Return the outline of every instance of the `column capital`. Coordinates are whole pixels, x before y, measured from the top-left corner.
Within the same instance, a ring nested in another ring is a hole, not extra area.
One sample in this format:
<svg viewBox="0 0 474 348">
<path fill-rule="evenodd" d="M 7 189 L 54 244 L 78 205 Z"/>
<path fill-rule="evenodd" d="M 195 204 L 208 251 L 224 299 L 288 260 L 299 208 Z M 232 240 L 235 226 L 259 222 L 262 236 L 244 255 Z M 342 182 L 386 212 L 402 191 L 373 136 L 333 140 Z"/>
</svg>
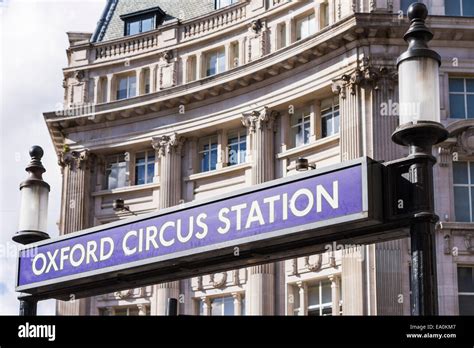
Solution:
<svg viewBox="0 0 474 348">
<path fill-rule="evenodd" d="M 265 108 L 261 111 L 252 111 L 248 113 L 243 113 L 241 119 L 243 125 L 248 128 L 250 132 L 254 132 L 258 129 L 262 129 L 266 128 L 269 129 L 273 129 L 275 119 L 279 114 L 279 112 L 275 110 L 271 110 L 267 107 L 263 107 Z"/>
<path fill-rule="evenodd" d="M 157 151 L 159 156 L 163 157 L 170 153 L 174 150 L 177 154 L 181 154 L 182 147 L 184 144 L 185 138 L 180 136 L 176 133 L 169 135 L 165 135 L 157 137 L 152 137 L 152 147 Z"/>
</svg>

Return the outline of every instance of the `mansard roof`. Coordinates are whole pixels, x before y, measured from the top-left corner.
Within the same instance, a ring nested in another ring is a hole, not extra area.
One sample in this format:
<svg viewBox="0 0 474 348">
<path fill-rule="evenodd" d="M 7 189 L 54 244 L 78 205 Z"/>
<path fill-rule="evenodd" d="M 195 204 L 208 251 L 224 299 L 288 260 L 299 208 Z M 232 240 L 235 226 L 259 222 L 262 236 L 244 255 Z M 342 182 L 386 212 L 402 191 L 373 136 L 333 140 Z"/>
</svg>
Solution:
<svg viewBox="0 0 474 348">
<path fill-rule="evenodd" d="M 107 0 L 104 11 L 98 23 L 94 34 L 92 38 L 92 42 L 113 40 L 124 36 L 124 23 L 121 16 L 159 7 L 162 11 L 166 13 L 165 21 L 180 20 L 185 20 L 204 15 L 215 10 L 215 0 L 124 0 Z"/>
</svg>

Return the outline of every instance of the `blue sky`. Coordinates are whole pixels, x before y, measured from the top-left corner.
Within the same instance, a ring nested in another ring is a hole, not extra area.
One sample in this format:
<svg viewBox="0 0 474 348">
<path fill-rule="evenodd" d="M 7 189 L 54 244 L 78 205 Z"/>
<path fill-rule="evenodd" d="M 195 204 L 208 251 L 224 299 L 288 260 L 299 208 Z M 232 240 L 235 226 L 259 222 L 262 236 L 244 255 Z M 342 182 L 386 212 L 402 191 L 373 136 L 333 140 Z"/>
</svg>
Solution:
<svg viewBox="0 0 474 348">
<path fill-rule="evenodd" d="M 26 178 L 25 168 L 29 161 L 28 151 L 31 145 L 41 145 L 45 152 L 43 163 L 47 170 L 43 178 L 51 185 L 48 219 L 48 233 L 53 237 L 58 235 L 57 223 L 59 216 L 61 176 L 53 146 L 42 116 L 43 112 L 56 110 L 58 104 L 63 103 L 62 70 L 67 65 L 66 50 L 68 43 L 66 31 L 93 32 L 105 5 L 105 0 L 0 0 L 0 198 L 0 315 L 18 315 L 18 305 L 17 295 L 14 291 L 17 246 L 11 240 L 11 236 L 16 232 L 20 202 L 19 183 Z M 38 307 L 38 314 L 54 314 L 54 300 L 41 302 Z"/>
</svg>

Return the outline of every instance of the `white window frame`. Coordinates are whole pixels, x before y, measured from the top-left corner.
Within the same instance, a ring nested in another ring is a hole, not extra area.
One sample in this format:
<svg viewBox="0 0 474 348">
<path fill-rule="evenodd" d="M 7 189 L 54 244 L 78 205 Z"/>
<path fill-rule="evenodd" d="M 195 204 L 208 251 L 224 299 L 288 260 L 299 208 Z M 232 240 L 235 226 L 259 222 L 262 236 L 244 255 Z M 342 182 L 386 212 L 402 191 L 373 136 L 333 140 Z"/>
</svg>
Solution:
<svg viewBox="0 0 474 348">
<path fill-rule="evenodd" d="M 467 167 L 468 184 L 455 184 L 454 181 L 454 162 L 453 164 L 453 168 L 452 172 L 453 178 L 453 198 L 454 210 L 455 220 L 459 222 L 464 222 L 462 221 L 458 221 L 456 216 L 455 203 L 455 197 L 454 188 L 457 187 L 463 187 L 468 188 L 469 200 L 469 209 L 470 221 L 467 222 L 473 222 L 472 203 L 472 198 L 471 189 L 474 189 L 474 183 L 471 182 L 471 163 L 474 163 L 473 161 L 457 161 L 457 163 L 466 163 Z"/>
<path fill-rule="evenodd" d="M 129 74 L 131 75 L 117 76 L 116 93 L 116 100 L 123 100 L 135 97 L 138 94 L 137 91 L 138 88 L 136 75 L 135 75 Z M 120 83 L 122 79 L 126 79 L 126 97 L 122 98 L 119 99 Z M 135 80 L 135 89 L 134 91 L 129 87 L 131 86 L 130 79 L 131 79 L 134 78 Z"/>
<path fill-rule="evenodd" d="M 474 96 L 474 92 L 467 92 L 467 80 L 473 80 L 474 82 L 474 77 L 462 77 L 450 76 L 448 80 L 448 85 L 449 83 L 449 79 L 458 79 L 458 80 L 462 79 L 463 81 L 463 88 L 464 88 L 463 92 L 451 92 L 449 89 L 449 97 L 452 95 L 462 95 L 464 100 L 464 118 L 455 118 L 451 117 L 452 113 L 451 109 L 450 112 L 449 118 L 462 120 L 463 119 L 474 119 L 473 117 L 469 118 L 468 115 L 468 109 L 467 96 L 469 95 Z M 450 99 L 448 103 L 451 103 Z"/>
<path fill-rule="evenodd" d="M 316 21 L 315 14 L 316 13 L 312 12 L 307 14 L 306 15 L 296 19 L 295 25 L 296 27 L 296 40 L 298 41 L 306 38 L 316 33 L 317 31 Z M 308 32 L 306 36 L 303 36 L 303 26 L 306 25 L 307 27 L 307 32 Z M 314 29 L 313 31 L 310 29 Z"/>
<path fill-rule="evenodd" d="M 208 137 L 204 138 L 200 145 L 199 157 L 200 171 L 200 173 L 213 171 L 217 169 L 219 145 L 219 140 L 217 135 L 213 135 Z M 212 144 L 216 144 L 215 150 L 217 153 L 215 169 L 211 169 L 212 159 L 212 150 L 213 152 Z M 208 166 L 209 170 L 204 171 L 203 168 L 202 162 L 204 158 L 204 153 L 209 153 L 209 161 Z M 204 149 L 205 144 L 209 146 L 208 150 L 204 150 Z"/>
<path fill-rule="evenodd" d="M 156 159 L 156 155 L 154 150 L 142 150 L 144 151 L 139 151 L 135 152 L 134 174 L 135 175 L 134 180 L 134 186 L 138 186 L 145 185 L 153 183 L 153 178 L 156 174 L 154 168 L 151 178 L 151 182 L 147 182 L 148 176 L 148 167 L 151 163 L 154 166 Z M 145 168 L 145 183 L 141 184 L 137 184 L 137 169 L 138 167 L 142 167 L 144 166 Z M 145 153 L 145 162 L 142 164 L 137 164 L 137 161 L 138 155 Z M 150 157 L 153 156 L 153 161 L 149 161 L 149 157 Z"/>
<path fill-rule="evenodd" d="M 339 102 L 335 103 L 335 101 L 337 97 L 333 98 L 330 99 L 332 99 L 331 106 L 323 109 L 321 109 L 321 137 L 324 138 L 329 137 L 333 135 L 339 134 L 340 130 L 340 109 Z M 323 128 L 322 126 L 325 118 L 331 118 L 333 119 L 332 126 L 334 129 L 334 120 L 336 117 L 336 113 L 339 119 L 338 128 L 336 132 L 333 128 L 331 134 L 329 131 L 327 135 L 323 135 Z"/>
<path fill-rule="evenodd" d="M 225 50 L 224 46 L 219 48 L 209 51 L 204 54 L 205 60 L 204 65 L 205 63 L 205 69 L 206 77 L 214 76 L 226 71 L 226 57 Z M 211 66 L 211 57 L 214 57 L 212 56 L 216 56 L 216 60 L 215 73 L 213 74 L 208 74 L 209 71 Z M 218 61 L 222 58 L 222 62 Z"/>
<path fill-rule="evenodd" d="M 319 316 L 323 316 L 323 309 L 330 308 L 331 310 L 331 316 L 332 314 L 333 303 L 332 298 L 332 291 L 331 294 L 331 301 L 326 303 L 322 303 L 322 283 L 325 282 L 330 284 L 332 283 L 328 280 L 320 280 L 316 282 L 317 283 L 312 282 L 307 285 L 308 291 L 307 289 L 308 305 L 307 310 L 310 311 L 319 310 Z M 309 289 L 310 287 L 314 287 L 317 286 L 319 291 L 319 304 L 317 305 L 309 305 Z"/>
<path fill-rule="evenodd" d="M 306 145 L 310 143 L 311 139 L 311 135 L 310 133 L 306 143 L 304 139 L 305 129 L 306 124 L 311 133 L 311 110 L 309 108 L 305 108 L 296 111 L 295 113 L 291 115 L 290 125 L 291 127 L 291 132 L 293 147 L 298 147 Z M 298 133 L 296 128 L 301 127 L 302 131 L 302 137 L 303 139 L 301 143 L 297 144 L 297 139 Z M 293 124 L 293 121 L 298 119 L 301 115 L 301 122 Z"/>
<path fill-rule="evenodd" d="M 228 133 L 228 142 L 227 146 L 228 150 L 227 159 L 227 165 L 230 166 L 241 164 L 247 162 L 247 134 L 245 130 L 243 129 L 238 129 L 240 130 L 235 130 Z M 231 164 L 230 159 L 232 155 L 231 152 L 231 146 L 235 146 L 236 145 L 238 146 L 237 155 L 236 153 L 237 159 L 237 163 L 235 163 Z M 241 161 L 241 151 L 243 151 L 241 148 L 242 144 L 245 144 L 246 149 L 245 150 L 244 155 L 244 159 L 245 160 Z M 231 145 L 230 140 L 236 138 L 237 138 L 237 142 L 232 144 Z"/>
</svg>

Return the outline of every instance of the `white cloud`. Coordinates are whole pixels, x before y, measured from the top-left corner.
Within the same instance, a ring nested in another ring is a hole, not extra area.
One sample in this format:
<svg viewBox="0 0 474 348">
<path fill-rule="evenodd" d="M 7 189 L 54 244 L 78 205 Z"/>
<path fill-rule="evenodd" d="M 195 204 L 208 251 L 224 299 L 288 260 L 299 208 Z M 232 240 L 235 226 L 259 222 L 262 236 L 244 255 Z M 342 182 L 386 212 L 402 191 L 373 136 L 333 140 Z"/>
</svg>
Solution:
<svg viewBox="0 0 474 348">
<path fill-rule="evenodd" d="M 75 31 L 93 32 L 96 24 L 105 5 L 105 0 L 76 1 L 72 0 L 8 0 L 6 4 L 0 5 L 0 198 L 0 280 L 2 287 L 0 293 L 0 314 L 16 315 L 18 311 L 18 301 L 14 289 L 16 258 L 5 251 L 13 247 L 10 241 L 17 228 L 20 197 L 18 186 L 26 177 L 25 167 L 29 161 L 28 149 L 33 145 L 41 145 L 45 152 L 43 163 L 47 170 L 43 178 L 51 185 L 48 221 L 48 233 L 52 236 L 58 235 L 56 222 L 59 218 L 59 213 L 61 190 L 61 178 L 56 156 L 42 114 L 46 111 L 54 111 L 57 104 L 62 102 L 63 95 L 62 82 L 62 68 L 67 66 L 66 51 L 68 44 L 66 31 Z M 54 314 L 55 301 L 44 301 L 38 305 L 38 314 Z"/>
</svg>

